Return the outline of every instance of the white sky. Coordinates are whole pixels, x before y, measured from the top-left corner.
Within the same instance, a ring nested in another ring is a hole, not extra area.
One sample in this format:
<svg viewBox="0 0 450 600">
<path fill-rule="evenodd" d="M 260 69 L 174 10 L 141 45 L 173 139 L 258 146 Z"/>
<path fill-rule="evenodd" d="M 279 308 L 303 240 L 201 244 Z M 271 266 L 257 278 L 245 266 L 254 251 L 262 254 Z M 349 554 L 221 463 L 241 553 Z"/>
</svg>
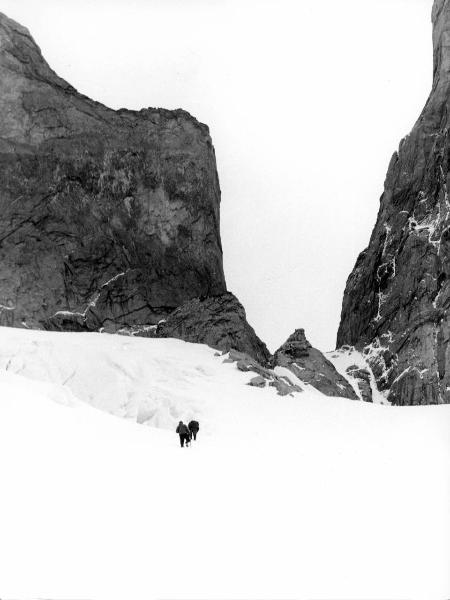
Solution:
<svg viewBox="0 0 450 600">
<path fill-rule="evenodd" d="M 432 0 L 241 0 L 19 0 L 0 0 L 0 10 L 29 28 L 52 68 L 81 92 L 109 106 L 136 109 L 148 106 L 185 109 L 209 125 L 215 147 L 222 192 L 221 227 L 227 285 L 244 305 L 250 322 L 272 351 L 296 328 L 304 327 L 311 342 L 324 351 L 334 347 L 345 283 L 359 252 L 366 246 L 375 221 L 388 163 L 401 138 L 408 133 L 420 113 L 430 89 L 432 73 L 431 16 Z"/>
</svg>

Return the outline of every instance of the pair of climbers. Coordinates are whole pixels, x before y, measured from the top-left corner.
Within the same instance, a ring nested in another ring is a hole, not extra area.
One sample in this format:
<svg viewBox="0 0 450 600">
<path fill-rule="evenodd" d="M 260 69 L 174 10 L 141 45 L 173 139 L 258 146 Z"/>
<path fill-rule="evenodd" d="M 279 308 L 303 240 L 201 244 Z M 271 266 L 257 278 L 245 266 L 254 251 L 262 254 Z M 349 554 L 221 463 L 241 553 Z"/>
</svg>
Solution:
<svg viewBox="0 0 450 600">
<path fill-rule="evenodd" d="M 182 448 L 184 445 L 189 446 L 192 439 L 196 440 L 197 434 L 199 430 L 199 425 L 198 421 L 191 420 L 187 426 L 181 420 L 179 423 L 175 432 L 178 433 L 180 438 L 180 444 Z"/>
</svg>

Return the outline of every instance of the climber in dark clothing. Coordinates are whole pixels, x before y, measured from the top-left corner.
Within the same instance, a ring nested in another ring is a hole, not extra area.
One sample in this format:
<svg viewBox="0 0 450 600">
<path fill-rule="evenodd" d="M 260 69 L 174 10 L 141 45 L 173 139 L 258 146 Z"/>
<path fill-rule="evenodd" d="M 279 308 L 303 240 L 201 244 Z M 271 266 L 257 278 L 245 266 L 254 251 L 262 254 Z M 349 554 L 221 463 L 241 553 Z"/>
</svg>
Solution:
<svg viewBox="0 0 450 600">
<path fill-rule="evenodd" d="M 189 431 L 194 440 L 195 440 L 199 430 L 199 425 L 198 421 L 192 420 L 191 420 L 188 425 Z"/>
<path fill-rule="evenodd" d="M 190 441 L 190 433 L 188 427 L 181 421 L 180 421 L 175 432 L 179 434 L 180 439 L 180 443 L 181 447 L 184 447 L 185 442 L 186 443 L 186 447 L 189 445 Z"/>
</svg>

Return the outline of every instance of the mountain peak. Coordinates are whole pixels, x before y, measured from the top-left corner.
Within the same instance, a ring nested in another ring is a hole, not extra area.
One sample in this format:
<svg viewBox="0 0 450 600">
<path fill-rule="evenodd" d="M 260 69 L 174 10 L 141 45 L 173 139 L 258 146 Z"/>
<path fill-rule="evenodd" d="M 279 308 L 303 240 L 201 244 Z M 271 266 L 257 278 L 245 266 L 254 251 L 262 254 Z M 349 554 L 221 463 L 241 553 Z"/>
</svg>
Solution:
<svg viewBox="0 0 450 600">
<path fill-rule="evenodd" d="M 9 73 L 9 77 L 15 79 L 17 84 L 17 80 L 20 76 L 27 78 L 36 79 L 56 85 L 65 89 L 73 89 L 63 79 L 59 78 L 49 66 L 42 55 L 41 51 L 31 35 L 28 29 L 8 17 L 4 14 L 0 12 L 0 68 L 3 72 L 2 77 L 8 76 L 5 71 Z"/>
<path fill-rule="evenodd" d="M 32 39 L 30 33 L 28 29 L 17 22 L 10 18 L 4 13 L 0 12 L 0 28 L 8 32 L 12 35 L 16 34 L 19 35 L 23 35 Z"/>
<path fill-rule="evenodd" d="M 449 83 L 450 77 L 450 5 L 448 0 L 435 0 L 432 11 L 433 33 L 433 63 L 434 87 L 440 82 L 444 82 Z"/>
</svg>

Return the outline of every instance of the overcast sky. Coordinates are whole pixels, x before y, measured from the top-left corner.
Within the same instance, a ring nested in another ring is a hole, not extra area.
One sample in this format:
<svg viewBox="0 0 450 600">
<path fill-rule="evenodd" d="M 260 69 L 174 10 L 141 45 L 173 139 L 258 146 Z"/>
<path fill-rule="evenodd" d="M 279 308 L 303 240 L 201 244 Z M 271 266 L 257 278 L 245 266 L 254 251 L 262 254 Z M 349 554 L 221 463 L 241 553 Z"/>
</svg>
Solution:
<svg viewBox="0 0 450 600">
<path fill-rule="evenodd" d="M 0 10 L 29 28 L 52 68 L 81 92 L 113 108 L 182 107 L 209 125 L 216 151 L 222 193 L 221 222 L 225 272 L 228 286 L 244 304 L 250 322 L 272 351 L 296 328 L 303 327 L 312 343 L 323 350 L 334 348 L 345 283 L 359 252 L 366 247 L 376 216 L 388 163 L 401 138 L 409 132 L 424 105 L 432 83 L 431 0 L 172 0 L 0 0 Z"/>
</svg>

